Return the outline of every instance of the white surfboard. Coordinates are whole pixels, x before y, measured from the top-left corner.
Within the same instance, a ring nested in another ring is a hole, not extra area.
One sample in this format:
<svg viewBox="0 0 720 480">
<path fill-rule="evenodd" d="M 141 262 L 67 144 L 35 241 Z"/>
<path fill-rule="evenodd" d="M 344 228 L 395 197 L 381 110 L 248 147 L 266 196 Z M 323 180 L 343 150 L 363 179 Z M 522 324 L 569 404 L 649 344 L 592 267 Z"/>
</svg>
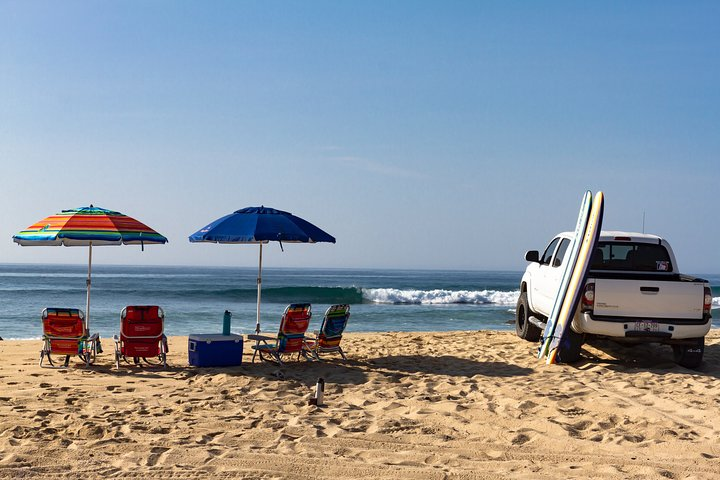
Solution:
<svg viewBox="0 0 720 480">
<path fill-rule="evenodd" d="M 559 347 L 569 329 L 580 302 L 580 294 L 584 284 L 593 251 L 601 230 L 604 208 L 604 196 L 602 192 L 597 192 L 592 202 L 592 207 L 580 248 L 577 260 L 574 267 L 553 335 L 552 335 L 547 358 L 547 364 L 557 363 Z"/>
<path fill-rule="evenodd" d="M 568 247 L 564 261 L 563 272 L 551 311 L 546 323 L 538 353 L 538 358 L 546 357 L 549 350 L 550 343 L 556 327 L 558 318 L 578 255 L 591 209 L 592 197 L 592 193 L 588 190 L 583 196 L 573 237 Z"/>
</svg>

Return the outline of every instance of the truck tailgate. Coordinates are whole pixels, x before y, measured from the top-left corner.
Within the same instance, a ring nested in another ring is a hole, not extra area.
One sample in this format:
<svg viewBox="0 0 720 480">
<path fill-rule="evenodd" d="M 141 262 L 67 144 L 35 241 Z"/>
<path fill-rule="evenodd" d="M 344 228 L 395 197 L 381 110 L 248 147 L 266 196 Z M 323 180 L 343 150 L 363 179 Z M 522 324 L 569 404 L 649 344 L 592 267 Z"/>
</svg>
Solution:
<svg viewBox="0 0 720 480">
<path fill-rule="evenodd" d="M 595 291 L 594 314 L 599 316 L 671 319 L 702 319 L 703 315 L 704 283 L 675 280 L 675 281 L 603 279 L 599 278 L 595 280 Z"/>
</svg>

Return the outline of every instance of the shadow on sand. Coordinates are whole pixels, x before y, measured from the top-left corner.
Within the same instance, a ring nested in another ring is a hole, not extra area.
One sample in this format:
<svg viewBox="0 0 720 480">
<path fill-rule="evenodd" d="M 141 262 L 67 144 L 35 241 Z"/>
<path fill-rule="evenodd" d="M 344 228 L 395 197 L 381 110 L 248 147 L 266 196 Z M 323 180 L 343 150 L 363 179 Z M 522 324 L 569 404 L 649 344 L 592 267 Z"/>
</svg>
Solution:
<svg viewBox="0 0 720 480">
<path fill-rule="evenodd" d="M 309 385 L 314 385 L 320 377 L 338 384 L 356 385 L 366 383 L 367 375 L 363 370 L 364 364 L 350 360 L 346 362 L 341 361 L 315 362 L 290 360 L 283 366 L 267 362 L 252 363 L 243 358 L 243 364 L 239 366 L 223 367 L 197 367 L 186 365 L 174 365 L 170 364 L 165 368 L 143 367 L 123 365 L 117 370 L 114 365 L 98 364 L 91 367 L 94 372 L 116 377 L 141 377 L 145 379 L 156 379 L 172 377 L 183 379 L 198 377 L 222 375 L 237 377 L 248 377 L 264 379 L 269 382 L 291 380 Z"/>
<path fill-rule="evenodd" d="M 509 377 L 525 375 L 529 375 L 533 370 L 509 363 L 499 362 L 481 362 L 464 358 L 452 356 L 396 355 L 395 356 L 381 357 L 371 359 L 366 362 L 368 369 L 374 370 L 381 369 L 387 372 L 410 373 L 420 373 L 436 375 L 443 375 L 465 377 L 480 375 L 491 377 Z"/>
<path fill-rule="evenodd" d="M 720 343 L 706 343 L 702 365 L 697 369 L 692 370 L 675 364 L 672 348 L 668 345 L 654 344 L 626 345 L 603 339 L 589 339 L 586 344 L 601 351 L 611 358 L 601 358 L 591 353 L 587 348 L 583 348 L 582 359 L 573 365 L 580 369 L 585 369 L 591 366 L 604 365 L 613 370 L 620 371 L 631 369 L 641 369 L 660 374 L 671 373 L 691 373 L 720 378 Z"/>
<path fill-rule="evenodd" d="M 251 363 L 246 360 L 241 366 L 227 367 L 193 367 L 185 365 L 169 365 L 165 368 L 140 367 L 121 364 L 119 370 L 108 364 L 97 364 L 90 368 L 95 372 L 116 377 L 141 377 L 146 379 L 176 377 L 180 379 L 195 377 L 221 375 L 260 378 L 270 382 L 275 381 L 293 380 L 308 385 L 314 385 L 319 377 L 336 384 L 358 385 L 368 382 L 368 373 L 373 372 L 392 377 L 410 374 L 424 374 L 452 376 L 469 378 L 478 375 L 489 377 L 510 377 L 528 375 L 532 373 L 531 369 L 504 362 L 483 362 L 452 356 L 395 355 L 359 361 L 351 359 L 347 361 L 337 360 L 317 362 L 291 360 L 282 366 L 266 362 Z"/>
</svg>

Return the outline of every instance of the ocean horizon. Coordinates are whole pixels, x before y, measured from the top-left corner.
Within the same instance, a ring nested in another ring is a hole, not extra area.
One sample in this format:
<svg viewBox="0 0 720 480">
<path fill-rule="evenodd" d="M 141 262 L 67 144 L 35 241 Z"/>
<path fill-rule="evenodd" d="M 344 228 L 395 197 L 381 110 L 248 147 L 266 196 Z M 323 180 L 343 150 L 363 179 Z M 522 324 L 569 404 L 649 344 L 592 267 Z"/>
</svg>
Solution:
<svg viewBox="0 0 720 480">
<path fill-rule="evenodd" d="M 522 271 L 497 271 L 347 268 L 263 268 L 261 315 L 261 331 L 270 334 L 276 333 L 283 310 L 290 303 L 308 302 L 312 304 L 313 314 L 310 330 L 318 329 L 326 307 L 338 303 L 351 304 L 351 316 L 347 332 L 491 330 L 510 330 L 514 328 L 515 307 Z M 221 332 L 224 311 L 232 312 L 232 332 L 238 334 L 254 333 L 256 323 L 257 269 L 250 267 L 202 266 L 157 266 L 93 265 L 90 314 L 90 330 L 108 339 L 119 332 L 120 311 L 127 305 L 160 305 L 166 313 L 165 332 L 171 336 Z M 36 339 L 42 337 L 41 310 L 47 307 L 67 307 L 85 309 L 87 265 L 62 264 L 0 264 L 0 337 L 7 339 Z M 713 288 L 713 326 L 719 326 L 720 275 L 698 275 L 709 280 Z"/>
</svg>

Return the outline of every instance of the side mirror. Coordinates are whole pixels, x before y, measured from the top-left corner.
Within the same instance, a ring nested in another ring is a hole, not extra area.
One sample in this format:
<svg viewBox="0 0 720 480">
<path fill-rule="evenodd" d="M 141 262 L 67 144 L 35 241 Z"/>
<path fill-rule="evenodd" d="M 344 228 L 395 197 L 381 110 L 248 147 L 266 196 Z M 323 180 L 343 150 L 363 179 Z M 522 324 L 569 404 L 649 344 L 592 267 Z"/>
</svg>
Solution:
<svg viewBox="0 0 720 480">
<path fill-rule="evenodd" d="M 527 251 L 525 255 L 525 260 L 529 262 L 533 262 L 537 263 L 540 261 L 539 258 L 539 252 L 536 250 L 530 250 L 532 251 Z"/>
</svg>

